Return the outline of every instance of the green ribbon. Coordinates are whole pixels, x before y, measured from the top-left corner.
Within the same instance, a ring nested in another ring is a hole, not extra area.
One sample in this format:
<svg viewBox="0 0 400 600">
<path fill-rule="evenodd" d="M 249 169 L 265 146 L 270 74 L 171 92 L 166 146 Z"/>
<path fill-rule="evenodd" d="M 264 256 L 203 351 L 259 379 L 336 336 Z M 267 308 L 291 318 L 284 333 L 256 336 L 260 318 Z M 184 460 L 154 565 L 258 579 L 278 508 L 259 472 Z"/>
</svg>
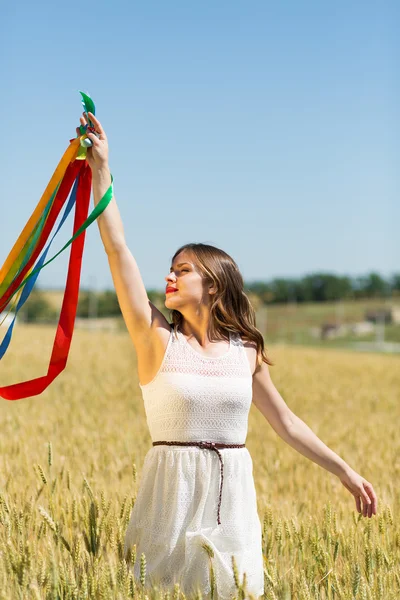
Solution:
<svg viewBox="0 0 400 600">
<path fill-rule="evenodd" d="M 55 197 L 58 191 L 60 184 L 59 183 L 53 193 L 49 201 L 32 234 L 31 239 L 27 242 L 29 245 L 28 249 L 21 254 L 26 254 L 16 275 L 17 278 L 31 257 L 43 230 L 46 222 L 46 220 L 51 208 Z M 2 286 L 0 286 L 0 292 L 2 292 Z"/>
<path fill-rule="evenodd" d="M 65 244 L 63 248 L 47 261 L 39 268 L 34 269 L 20 284 L 9 298 L 6 303 L 16 294 L 21 287 L 23 287 L 30 278 L 50 263 L 66 249 L 91 223 L 98 218 L 108 205 L 112 199 L 113 195 L 113 177 L 111 173 L 111 184 L 104 195 L 85 221 L 72 238 Z"/>
<path fill-rule="evenodd" d="M 11 267 L 4 280 L 0 285 L 0 299 L 12 281 L 16 278 L 28 261 L 33 252 L 45 224 L 45 220 L 53 202 L 60 184 L 58 184 L 51 197 L 43 213 L 35 227 L 31 235 L 24 246 L 24 247 Z"/>
</svg>

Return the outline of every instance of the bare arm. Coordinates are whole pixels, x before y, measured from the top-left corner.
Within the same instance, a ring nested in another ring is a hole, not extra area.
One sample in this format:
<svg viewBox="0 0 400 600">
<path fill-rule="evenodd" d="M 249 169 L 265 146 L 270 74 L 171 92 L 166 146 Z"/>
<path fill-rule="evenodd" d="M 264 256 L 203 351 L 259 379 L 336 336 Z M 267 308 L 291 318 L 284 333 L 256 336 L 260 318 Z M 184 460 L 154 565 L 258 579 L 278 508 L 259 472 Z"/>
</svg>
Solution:
<svg viewBox="0 0 400 600">
<path fill-rule="evenodd" d="M 111 185 L 111 176 L 108 161 L 108 140 L 104 130 L 101 124 L 93 114 L 89 112 L 89 117 L 94 124 L 97 136 L 92 133 L 87 133 L 87 137 L 92 141 L 92 147 L 87 149 L 87 160 L 92 172 L 92 181 L 94 204 L 96 207 Z M 116 202 L 114 194 L 111 200 L 104 211 L 97 219 L 98 226 L 105 250 L 108 255 L 113 253 L 120 248 L 126 245 L 122 221 Z M 87 118 L 84 112 L 80 118 L 81 126 L 87 126 Z M 80 135 L 79 127 L 76 134 Z"/>
<path fill-rule="evenodd" d="M 125 245 L 125 239 L 123 225 L 119 210 L 116 201 L 114 194 L 112 199 L 103 212 L 97 219 L 98 226 L 105 250 L 108 255 L 111 254 Z M 104 165 L 97 169 L 92 170 L 92 181 L 94 201 L 95 207 L 104 195 L 111 184 L 111 175 L 108 165 Z"/>
<path fill-rule="evenodd" d="M 292 412 L 291 419 L 291 425 L 285 429 L 284 434 L 282 438 L 292 447 L 307 458 L 340 478 L 349 469 L 349 465 L 337 454 L 326 445 L 310 428 L 307 424 Z"/>
<path fill-rule="evenodd" d="M 114 195 L 103 212 L 97 219 L 100 234 L 107 256 L 119 304 L 129 333 L 136 347 L 146 345 L 151 345 L 152 341 L 149 333 L 159 325 L 168 325 L 167 321 L 161 312 L 150 302 L 136 261 L 126 244 L 122 220 Z M 106 135 L 100 123 L 93 114 L 88 114 L 95 126 L 98 137 L 91 133 L 87 135 L 91 140 L 94 146 L 87 151 L 87 159 L 92 171 L 92 182 L 95 207 L 111 185 L 111 176 L 108 161 L 108 143 Z M 86 117 L 81 116 L 81 125 L 86 125 Z"/>
<path fill-rule="evenodd" d="M 339 477 L 349 469 L 349 465 L 339 456 L 321 441 L 309 427 L 289 408 L 272 381 L 267 364 L 263 362 L 256 370 L 253 377 L 253 402 L 269 422 L 278 435 L 289 445 L 309 459 Z"/>
<path fill-rule="evenodd" d="M 377 510 L 377 496 L 371 483 L 352 469 L 346 462 L 322 442 L 305 423 L 291 411 L 274 385 L 269 374 L 268 365 L 264 362 L 256 370 L 253 376 L 253 402 L 282 439 L 300 453 L 325 469 L 336 475 L 347 490 L 354 496 L 358 512 L 370 518 Z M 360 506 L 363 501 L 363 508 Z"/>
<path fill-rule="evenodd" d="M 151 327 L 151 308 L 147 293 L 136 261 L 126 244 L 121 217 L 114 195 L 106 208 L 97 220 L 100 233 L 108 259 L 109 265 L 121 310 L 131 338 L 135 340 L 142 329 Z M 108 167 L 92 172 L 94 202 L 96 206 L 111 184 L 111 175 Z"/>
</svg>

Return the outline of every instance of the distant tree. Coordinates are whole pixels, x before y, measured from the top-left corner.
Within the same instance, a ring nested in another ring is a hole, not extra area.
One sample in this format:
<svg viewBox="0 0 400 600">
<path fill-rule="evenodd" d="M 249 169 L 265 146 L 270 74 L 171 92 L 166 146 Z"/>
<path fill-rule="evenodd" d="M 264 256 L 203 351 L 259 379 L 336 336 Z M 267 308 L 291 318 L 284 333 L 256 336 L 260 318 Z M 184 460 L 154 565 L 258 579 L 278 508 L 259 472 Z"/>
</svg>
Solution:
<svg viewBox="0 0 400 600">
<path fill-rule="evenodd" d="M 400 274 L 394 274 L 388 282 L 377 273 L 372 272 L 367 275 L 353 277 L 336 275 L 324 272 L 317 272 L 308 274 L 297 279 L 280 277 L 267 281 L 244 282 L 244 291 L 254 299 L 256 295 L 261 304 L 296 302 L 332 302 L 349 298 L 353 299 L 377 297 L 387 297 L 391 292 L 395 295 L 400 294 Z M 116 293 L 112 290 L 96 294 L 97 298 L 97 316 L 121 316 L 120 309 Z M 171 312 L 165 306 L 165 290 L 150 289 L 146 291 L 150 302 L 165 314 Z M 90 295 L 96 292 L 80 291 L 77 315 L 83 317 L 88 317 L 90 302 Z"/>
<path fill-rule="evenodd" d="M 400 273 L 398 273 L 393 275 L 390 281 L 390 286 L 392 291 L 400 293 Z"/>
<path fill-rule="evenodd" d="M 271 284 L 267 282 L 259 281 L 255 281 L 247 284 L 245 281 L 245 291 L 253 294 L 258 296 L 262 302 L 262 303 L 266 304 L 272 302 L 274 298 L 274 294 L 271 288 Z"/>
<path fill-rule="evenodd" d="M 87 318 L 89 315 L 89 306 L 90 294 L 95 292 L 86 291 L 84 290 L 80 290 L 79 294 L 77 310 L 77 316 L 81 318 Z"/>
<path fill-rule="evenodd" d="M 29 323 L 40 322 L 44 323 L 49 322 L 54 322 L 56 319 L 58 314 L 57 312 L 46 299 L 42 291 L 38 289 L 33 289 L 27 301 L 18 313 L 18 317 L 23 321 Z"/>
<path fill-rule="evenodd" d="M 282 278 L 276 278 L 271 281 L 270 287 L 273 297 L 273 303 L 287 302 L 288 301 L 290 286 L 289 280 Z"/>
<path fill-rule="evenodd" d="M 98 316 L 121 316 L 121 311 L 116 293 L 117 292 L 111 291 L 106 291 L 101 293 L 98 300 Z"/>
<path fill-rule="evenodd" d="M 158 290 L 149 289 L 148 291 L 147 289 L 147 294 L 150 301 L 154 303 L 154 301 L 158 302 L 160 299 L 161 295 L 162 295 L 160 291 Z"/>
<path fill-rule="evenodd" d="M 375 272 L 371 272 L 366 276 L 362 278 L 362 283 L 363 291 L 366 297 L 380 297 L 388 295 L 388 284 L 379 274 Z"/>
</svg>

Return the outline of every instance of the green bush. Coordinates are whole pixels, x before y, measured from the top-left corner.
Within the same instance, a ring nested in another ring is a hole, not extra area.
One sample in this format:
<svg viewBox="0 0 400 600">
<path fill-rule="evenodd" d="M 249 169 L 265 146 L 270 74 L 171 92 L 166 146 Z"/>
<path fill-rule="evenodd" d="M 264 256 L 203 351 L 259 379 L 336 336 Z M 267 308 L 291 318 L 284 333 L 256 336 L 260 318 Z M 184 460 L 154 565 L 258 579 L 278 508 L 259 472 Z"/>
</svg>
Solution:
<svg viewBox="0 0 400 600">
<path fill-rule="evenodd" d="M 22 321 L 29 323 L 39 322 L 44 323 L 52 323 L 57 319 L 58 313 L 45 298 L 41 291 L 33 289 L 27 301 L 18 313 L 18 318 Z"/>
</svg>

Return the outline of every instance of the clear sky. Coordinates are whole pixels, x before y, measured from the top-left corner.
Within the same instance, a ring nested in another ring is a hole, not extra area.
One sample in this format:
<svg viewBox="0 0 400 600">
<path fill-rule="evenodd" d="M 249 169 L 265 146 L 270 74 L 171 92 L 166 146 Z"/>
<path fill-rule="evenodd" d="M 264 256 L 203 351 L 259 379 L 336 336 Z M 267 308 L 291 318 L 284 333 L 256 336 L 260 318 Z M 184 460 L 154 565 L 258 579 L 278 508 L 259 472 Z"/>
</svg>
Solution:
<svg viewBox="0 0 400 600">
<path fill-rule="evenodd" d="M 2 3 L 0 27 L 1 119 L 1 170 L 2 174 L 0 260 L 1 265 L 38 202 L 79 121 L 82 107 L 78 90 L 89 92 L 96 104 L 96 112 L 109 137 L 111 170 L 128 245 L 137 260 L 146 287 L 163 290 L 172 255 L 181 244 L 192 241 L 209 243 L 222 248 L 236 260 L 246 282 L 277 277 L 298 277 L 317 270 L 358 276 L 375 269 L 385 277 L 400 270 L 399 224 L 399 28 L 400 6 L 398 2 L 296 0 L 283 2 L 242 0 L 164 1 L 30 2 Z M 103 289 L 112 287 L 112 279 L 96 222 L 88 229 L 80 285 Z M 65 282 L 69 250 L 42 271 L 37 283 L 41 287 L 62 287 Z M 72 234 L 72 215 L 51 247 L 50 258 Z"/>
</svg>

